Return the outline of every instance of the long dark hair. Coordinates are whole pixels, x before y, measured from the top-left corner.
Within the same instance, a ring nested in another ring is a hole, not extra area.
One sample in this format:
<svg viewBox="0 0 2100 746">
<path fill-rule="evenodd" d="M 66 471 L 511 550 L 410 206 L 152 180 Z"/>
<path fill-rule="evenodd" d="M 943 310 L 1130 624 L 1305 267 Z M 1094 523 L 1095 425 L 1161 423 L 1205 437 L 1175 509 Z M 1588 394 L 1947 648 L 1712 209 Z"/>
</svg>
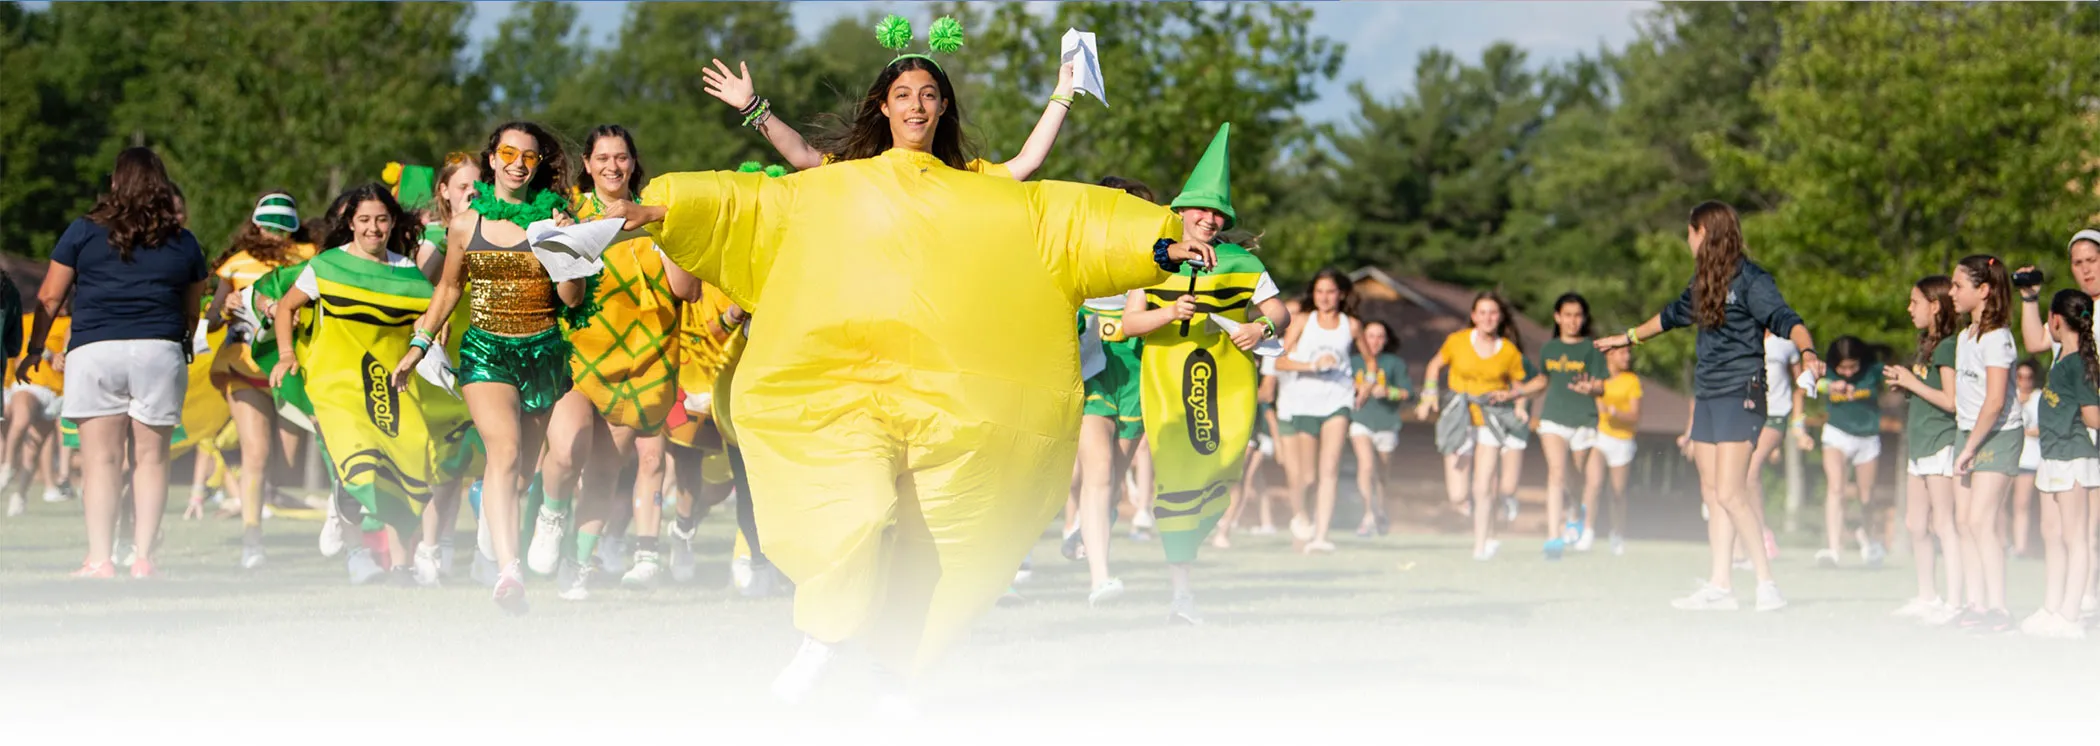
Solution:
<svg viewBox="0 0 2100 746">
<path fill-rule="evenodd" d="M 477 163 L 481 168 L 480 182 L 494 185 L 495 168 L 489 164 L 494 157 L 503 133 L 511 131 L 522 132 L 534 138 L 540 161 L 526 187 L 526 198 L 540 190 L 552 189 L 565 194 L 570 182 L 563 146 L 556 136 L 538 124 L 530 121 L 512 121 L 499 126 L 492 131 Z"/>
<path fill-rule="evenodd" d="M 1108 176 L 1101 179 L 1096 185 L 1120 190 L 1150 202 L 1157 203 L 1156 193 L 1148 186 L 1141 182 L 1117 176 Z"/>
<path fill-rule="evenodd" d="M 584 163 L 577 181 L 579 189 L 587 195 L 595 191 L 595 183 L 589 167 L 589 160 L 595 152 L 598 141 L 604 138 L 617 138 L 622 139 L 633 162 L 628 179 L 627 188 L 631 194 L 639 195 L 647 180 L 647 176 L 640 153 L 630 132 L 620 125 L 610 124 L 600 126 L 592 130 L 585 145 L 583 157 Z"/>
<path fill-rule="evenodd" d="M 412 258 L 420 239 L 421 221 L 404 210 L 384 183 L 372 182 L 354 187 L 340 195 L 330 206 L 324 216 L 325 228 L 323 245 L 326 249 L 350 245 L 354 241 L 352 219 L 360 206 L 366 201 L 379 201 L 385 208 L 393 220 L 393 229 L 388 236 L 386 250 Z"/>
<path fill-rule="evenodd" d="M 1979 339 L 1983 334 L 2008 327 L 2011 303 L 2009 277 L 2004 263 L 1994 256 L 1986 255 L 1969 255 L 1958 262 L 1959 270 L 1965 272 L 1974 283 L 1989 288 L 1974 329 Z"/>
<path fill-rule="evenodd" d="M 163 162 L 150 148 L 132 147 L 119 152 L 109 179 L 109 189 L 98 198 L 87 219 L 103 227 L 109 233 L 109 242 L 123 262 L 130 262 L 135 249 L 165 245 L 183 230 L 181 211 L 177 209 L 178 194 L 168 177 Z"/>
<path fill-rule="evenodd" d="M 1583 316 L 1583 320 L 1576 336 L 1583 338 L 1588 338 L 1592 336 L 1592 324 L 1593 320 L 1589 305 L 1583 296 L 1574 292 L 1567 292 L 1556 299 L 1552 306 L 1556 314 L 1565 306 L 1572 303 L 1578 306 Z M 1556 337 L 1560 334 L 1556 319 L 1554 332 Z"/>
<path fill-rule="evenodd" d="M 2078 354 L 2083 364 L 2089 387 L 2100 381 L 2100 351 L 2095 351 L 2093 330 L 2094 300 L 2080 289 L 2068 288 L 2059 291 L 2052 297 L 2050 308 L 2051 314 L 2062 318 L 2065 325 L 2075 331 L 2079 344 Z"/>
<path fill-rule="evenodd" d="M 961 106 L 949 77 L 938 65 L 923 57 L 907 56 L 893 61 L 883 69 L 858 105 L 851 122 L 842 122 L 834 115 L 826 116 L 832 122 L 827 131 L 814 138 L 817 149 L 832 156 L 837 161 L 857 160 L 876 156 L 894 147 L 888 120 L 881 110 L 890 88 L 903 73 L 914 70 L 925 70 L 934 80 L 946 105 L 936 122 L 931 154 L 953 168 L 964 169 L 970 159 L 970 148 L 963 137 Z"/>
<path fill-rule="evenodd" d="M 1863 340 L 1855 336 L 1847 335 L 1838 337 L 1828 346 L 1825 360 L 1833 374 L 1837 365 L 1848 360 L 1858 361 L 1863 371 L 1876 360 L 1875 350 Z"/>
<path fill-rule="evenodd" d="M 1484 300 L 1489 300 L 1496 304 L 1500 312 L 1500 320 L 1495 331 L 1498 337 L 1505 339 L 1521 351 L 1522 345 L 1520 333 L 1514 319 L 1514 314 L 1508 302 L 1494 290 L 1479 292 L 1468 307 L 1468 328 L 1471 328 L 1470 313 Z"/>
<path fill-rule="evenodd" d="M 250 220 L 244 222 L 231 239 L 228 247 L 213 264 L 215 269 L 237 254 L 244 252 L 256 260 L 272 267 L 280 267 L 291 263 L 290 253 L 294 244 L 311 242 L 304 223 L 296 230 L 289 234 L 266 229 Z M 272 194 L 289 194 L 287 189 L 270 189 L 257 195 L 256 202 Z"/>
<path fill-rule="evenodd" d="M 1366 334 L 1373 325 L 1385 330 L 1385 342 L 1377 348 L 1372 350 L 1373 356 L 1386 354 L 1397 350 L 1399 343 L 1389 324 L 1380 320 L 1374 320 L 1364 323 Z"/>
<path fill-rule="evenodd" d="M 1316 313 L 1315 291 L 1319 282 L 1324 279 L 1334 283 L 1340 296 L 1336 312 L 1347 315 L 1353 315 L 1353 282 L 1346 274 L 1333 267 L 1326 267 L 1319 270 L 1308 283 L 1305 296 L 1308 307 Z"/>
<path fill-rule="evenodd" d="M 1695 207 L 1689 216 L 1689 225 L 1701 230 L 1703 237 L 1695 258 L 1695 275 L 1692 288 L 1693 315 L 1696 325 L 1703 329 L 1718 328 L 1725 323 L 1727 297 L 1739 266 L 1747 252 L 1735 209 L 1722 201 L 1707 201 Z"/>
<path fill-rule="evenodd" d="M 1928 367 L 1938 345 L 1947 338 L 1954 335 L 1959 324 L 1949 294 L 1952 284 L 1951 278 L 1945 275 L 1932 275 L 1919 280 L 1913 287 L 1935 308 L 1930 323 L 1918 333 L 1917 352 L 1914 365 Z"/>
</svg>

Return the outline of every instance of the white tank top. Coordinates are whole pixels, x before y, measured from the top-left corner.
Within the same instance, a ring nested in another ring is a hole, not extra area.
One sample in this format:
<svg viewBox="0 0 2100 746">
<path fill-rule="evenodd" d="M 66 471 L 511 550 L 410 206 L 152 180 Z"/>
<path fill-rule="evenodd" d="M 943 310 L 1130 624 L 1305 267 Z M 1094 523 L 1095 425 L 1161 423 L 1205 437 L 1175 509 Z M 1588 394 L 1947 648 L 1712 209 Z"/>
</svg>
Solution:
<svg viewBox="0 0 2100 746">
<path fill-rule="evenodd" d="M 1354 380 L 1350 354 L 1354 346 L 1353 320 L 1343 314 L 1334 329 L 1322 328 L 1318 315 L 1314 314 L 1308 321 L 1289 357 L 1294 361 L 1310 364 L 1329 354 L 1338 362 L 1338 367 L 1323 373 L 1303 371 L 1293 373 L 1280 379 L 1278 411 L 1281 416 L 1327 416 L 1336 412 L 1353 409 L 1355 398 Z"/>
</svg>

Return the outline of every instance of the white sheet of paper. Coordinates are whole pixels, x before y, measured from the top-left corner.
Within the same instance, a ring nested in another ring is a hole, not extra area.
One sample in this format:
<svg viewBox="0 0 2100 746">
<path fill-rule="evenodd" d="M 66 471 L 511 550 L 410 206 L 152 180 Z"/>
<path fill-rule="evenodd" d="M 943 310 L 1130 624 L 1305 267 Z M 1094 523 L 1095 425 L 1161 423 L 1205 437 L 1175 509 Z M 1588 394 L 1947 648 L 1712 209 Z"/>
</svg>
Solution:
<svg viewBox="0 0 2100 746">
<path fill-rule="evenodd" d="M 1279 340 L 1271 338 L 1259 342 L 1251 352 L 1257 356 L 1266 357 L 1273 357 L 1281 355 L 1284 350 Z M 1206 317 L 1212 324 L 1225 334 L 1232 335 L 1243 325 L 1213 314 Z"/>
<path fill-rule="evenodd" d="M 417 369 L 418 375 L 455 397 L 459 397 L 454 372 L 449 364 L 450 359 L 441 341 L 435 341 L 418 364 Z"/>
<path fill-rule="evenodd" d="M 242 301 L 241 305 L 234 313 L 235 320 L 245 324 L 252 330 L 260 330 L 262 326 L 262 319 L 257 315 L 255 286 L 251 285 L 238 291 Z"/>
<path fill-rule="evenodd" d="M 1094 97 L 1107 107 L 1095 33 L 1083 32 L 1069 28 L 1061 42 L 1061 62 L 1074 62 L 1074 90 Z"/>
<path fill-rule="evenodd" d="M 527 242 L 554 282 L 560 282 L 591 276 L 603 270 L 599 258 L 619 234 L 623 222 L 616 219 L 599 220 L 559 227 L 550 219 L 532 223 L 526 228 Z"/>
<path fill-rule="evenodd" d="M 1106 368 L 1106 355 L 1100 336 L 1100 316 L 1088 314 L 1085 326 L 1079 331 L 1079 343 L 1082 380 L 1088 380 Z"/>
<path fill-rule="evenodd" d="M 200 356 L 210 353 L 211 349 L 207 336 L 209 329 L 209 319 L 200 319 L 197 328 L 193 336 L 192 347 L 193 355 Z"/>
<path fill-rule="evenodd" d="M 1810 371 L 1804 370 L 1795 382 L 1798 389 L 1802 390 L 1807 398 L 1814 399 L 1818 398 L 1817 388 L 1818 378 Z"/>
</svg>

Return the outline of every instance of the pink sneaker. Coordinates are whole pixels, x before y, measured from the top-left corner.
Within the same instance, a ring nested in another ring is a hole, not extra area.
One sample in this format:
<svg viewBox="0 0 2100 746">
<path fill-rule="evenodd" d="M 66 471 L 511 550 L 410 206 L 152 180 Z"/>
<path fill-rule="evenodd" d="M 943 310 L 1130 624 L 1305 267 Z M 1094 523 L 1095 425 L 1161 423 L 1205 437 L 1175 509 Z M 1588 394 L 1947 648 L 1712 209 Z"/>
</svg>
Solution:
<svg viewBox="0 0 2100 746">
<path fill-rule="evenodd" d="M 107 562 L 100 563 L 85 563 L 70 575 L 70 577 L 84 579 L 110 579 L 115 577 L 114 564 Z"/>
<path fill-rule="evenodd" d="M 138 558 L 130 565 L 130 576 L 135 580 L 145 580 L 153 578 L 156 573 L 155 567 L 150 560 L 143 558 Z"/>
<path fill-rule="evenodd" d="M 493 601 L 507 613 L 513 615 L 523 615 L 530 609 L 525 597 L 525 590 L 520 563 L 514 560 L 500 573 L 494 588 Z"/>
<path fill-rule="evenodd" d="M 1779 556 L 1779 549 L 1777 545 L 1774 533 L 1768 529 L 1763 532 L 1764 551 L 1767 555 L 1768 560 L 1776 560 Z"/>
</svg>

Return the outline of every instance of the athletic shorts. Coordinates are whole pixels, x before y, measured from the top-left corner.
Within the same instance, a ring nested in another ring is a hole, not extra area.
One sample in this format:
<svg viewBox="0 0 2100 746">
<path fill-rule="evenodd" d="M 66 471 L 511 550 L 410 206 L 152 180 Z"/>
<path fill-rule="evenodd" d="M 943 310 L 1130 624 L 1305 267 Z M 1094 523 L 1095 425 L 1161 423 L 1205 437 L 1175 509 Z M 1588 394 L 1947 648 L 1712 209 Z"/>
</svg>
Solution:
<svg viewBox="0 0 2100 746">
<path fill-rule="evenodd" d="M 1589 450 L 1598 435 L 1596 428 L 1588 426 L 1572 427 L 1543 419 L 1536 428 L 1536 434 L 1557 436 L 1566 441 L 1571 451 L 1580 452 Z"/>
<path fill-rule="evenodd" d="M 1637 444 L 1633 439 L 1625 439 L 1599 433 L 1595 439 L 1594 446 L 1598 453 L 1603 456 L 1607 466 L 1613 468 L 1627 466 L 1632 462 L 1638 451 Z"/>
<path fill-rule="evenodd" d="M 2040 492 L 2055 493 L 2069 492 L 2075 489 L 2088 489 L 2100 487 L 2100 459 L 2092 458 L 2070 460 L 2043 459 L 2036 474 L 2036 487 Z"/>
<path fill-rule="evenodd" d="M 2023 438 L 2023 449 L 2019 463 L 2019 467 L 2022 472 L 2034 472 L 2038 471 L 2043 461 L 2040 445 L 2038 438 Z"/>
<path fill-rule="evenodd" d="M 32 410 L 32 415 L 46 421 L 58 419 L 61 411 L 62 398 L 47 387 L 36 384 L 18 384 L 6 388 L 3 395 L 10 403 L 17 393 L 26 393 L 33 397 L 36 403 Z"/>
<path fill-rule="evenodd" d="M 1762 396 L 1747 393 L 1694 398 L 1690 438 L 1695 442 L 1712 444 L 1725 443 L 1753 443 L 1765 422 L 1765 402 Z"/>
<path fill-rule="evenodd" d="M 1318 437 L 1323 427 L 1325 422 L 1337 418 L 1347 418 L 1350 413 L 1346 407 L 1323 416 L 1307 415 L 1298 415 L 1287 418 L 1279 419 L 1279 430 L 1282 435 L 1303 434 Z"/>
<path fill-rule="evenodd" d="M 1821 442 L 1824 449 L 1835 449 L 1847 458 L 1847 463 L 1856 466 L 1877 460 L 1882 450 L 1881 439 L 1877 436 L 1863 436 L 1852 434 L 1825 424 L 1821 434 Z"/>
<path fill-rule="evenodd" d="M 1351 422 L 1349 433 L 1352 438 L 1361 436 L 1370 438 L 1376 452 L 1383 454 L 1390 454 L 1397 449 L 1399 431 L 1375 431 L 1360 423 Z"/>
<path fill-rule="evenodd" d="M 1997 431 L 1987 436 L 1979 447 L 1971 468 L 1973 472 L 1989 472 L 2014 475 L 2019 473 L 2018 463 L 2023 447 L 2024 435 L 2019 429 Z M 1960 431 L 1957 442 L 1966 443 L 1971 431 Z"/>
<path fill-rule="evenodd" d="M 1765 420 L 1763 426 L 1764 429 L 1778 432 L 1783 434 L 1788 428 L 1788 415 L 1780 415 L 1778 416 L 1768 416 Z"/>
<path fill-rule="evenodd" d="M 1461 445 L 1452 455 L 1464 455 L 1472 453 L 1476 443 L 1484 443 L 1511 451 L 1522 451 L 1527 449 L 1528 439 L 1523 431 L 1514 431 L 1498 436 L 1492 428 L 1482 425 L 1473 427 L 1474 439 Z"/>
<path fill-rule="evenodd" d="M 1949 445 L 1928 456 L 1909 460 L 1907 470 L 1910 476 L 1931 477 L 1954 477 L 1954 464 L 1957 453 L 1955 446 Z"/>
<path fill-rule="evenodd" d="M 1274 441 L 1267 432 L 1259 432 L 1254 435 L 1253 441 L 1256 447 L 1262 455 L 1269 457 L 1273 457 L 1275 452 L 1275 445 Z"/>
<path fill-rule="evenodd" d="M 1139 340 L 1125 342 L 1102 342 L 1106 360 L 1103 369 L 1084 381 L 1085 401 L 1082 414 L 1109 418 L 1116 421 L 1116 434 L 1119 439 L 1134 440 L 1144 433 L 1141 400 L 1142 380 Z"/>
<path fill-rule="evenodd" d="M 69 352 L 65 377 L 66 396 L 62 397 L 62 416 L 75 421 L 124 414 L 140 423 L 155 427 L 172 427 L 179 424 L 188 383 L 188 367 L 180 342 L 164 340 L 112 340 L 86 344 Z"/>
</svg>

